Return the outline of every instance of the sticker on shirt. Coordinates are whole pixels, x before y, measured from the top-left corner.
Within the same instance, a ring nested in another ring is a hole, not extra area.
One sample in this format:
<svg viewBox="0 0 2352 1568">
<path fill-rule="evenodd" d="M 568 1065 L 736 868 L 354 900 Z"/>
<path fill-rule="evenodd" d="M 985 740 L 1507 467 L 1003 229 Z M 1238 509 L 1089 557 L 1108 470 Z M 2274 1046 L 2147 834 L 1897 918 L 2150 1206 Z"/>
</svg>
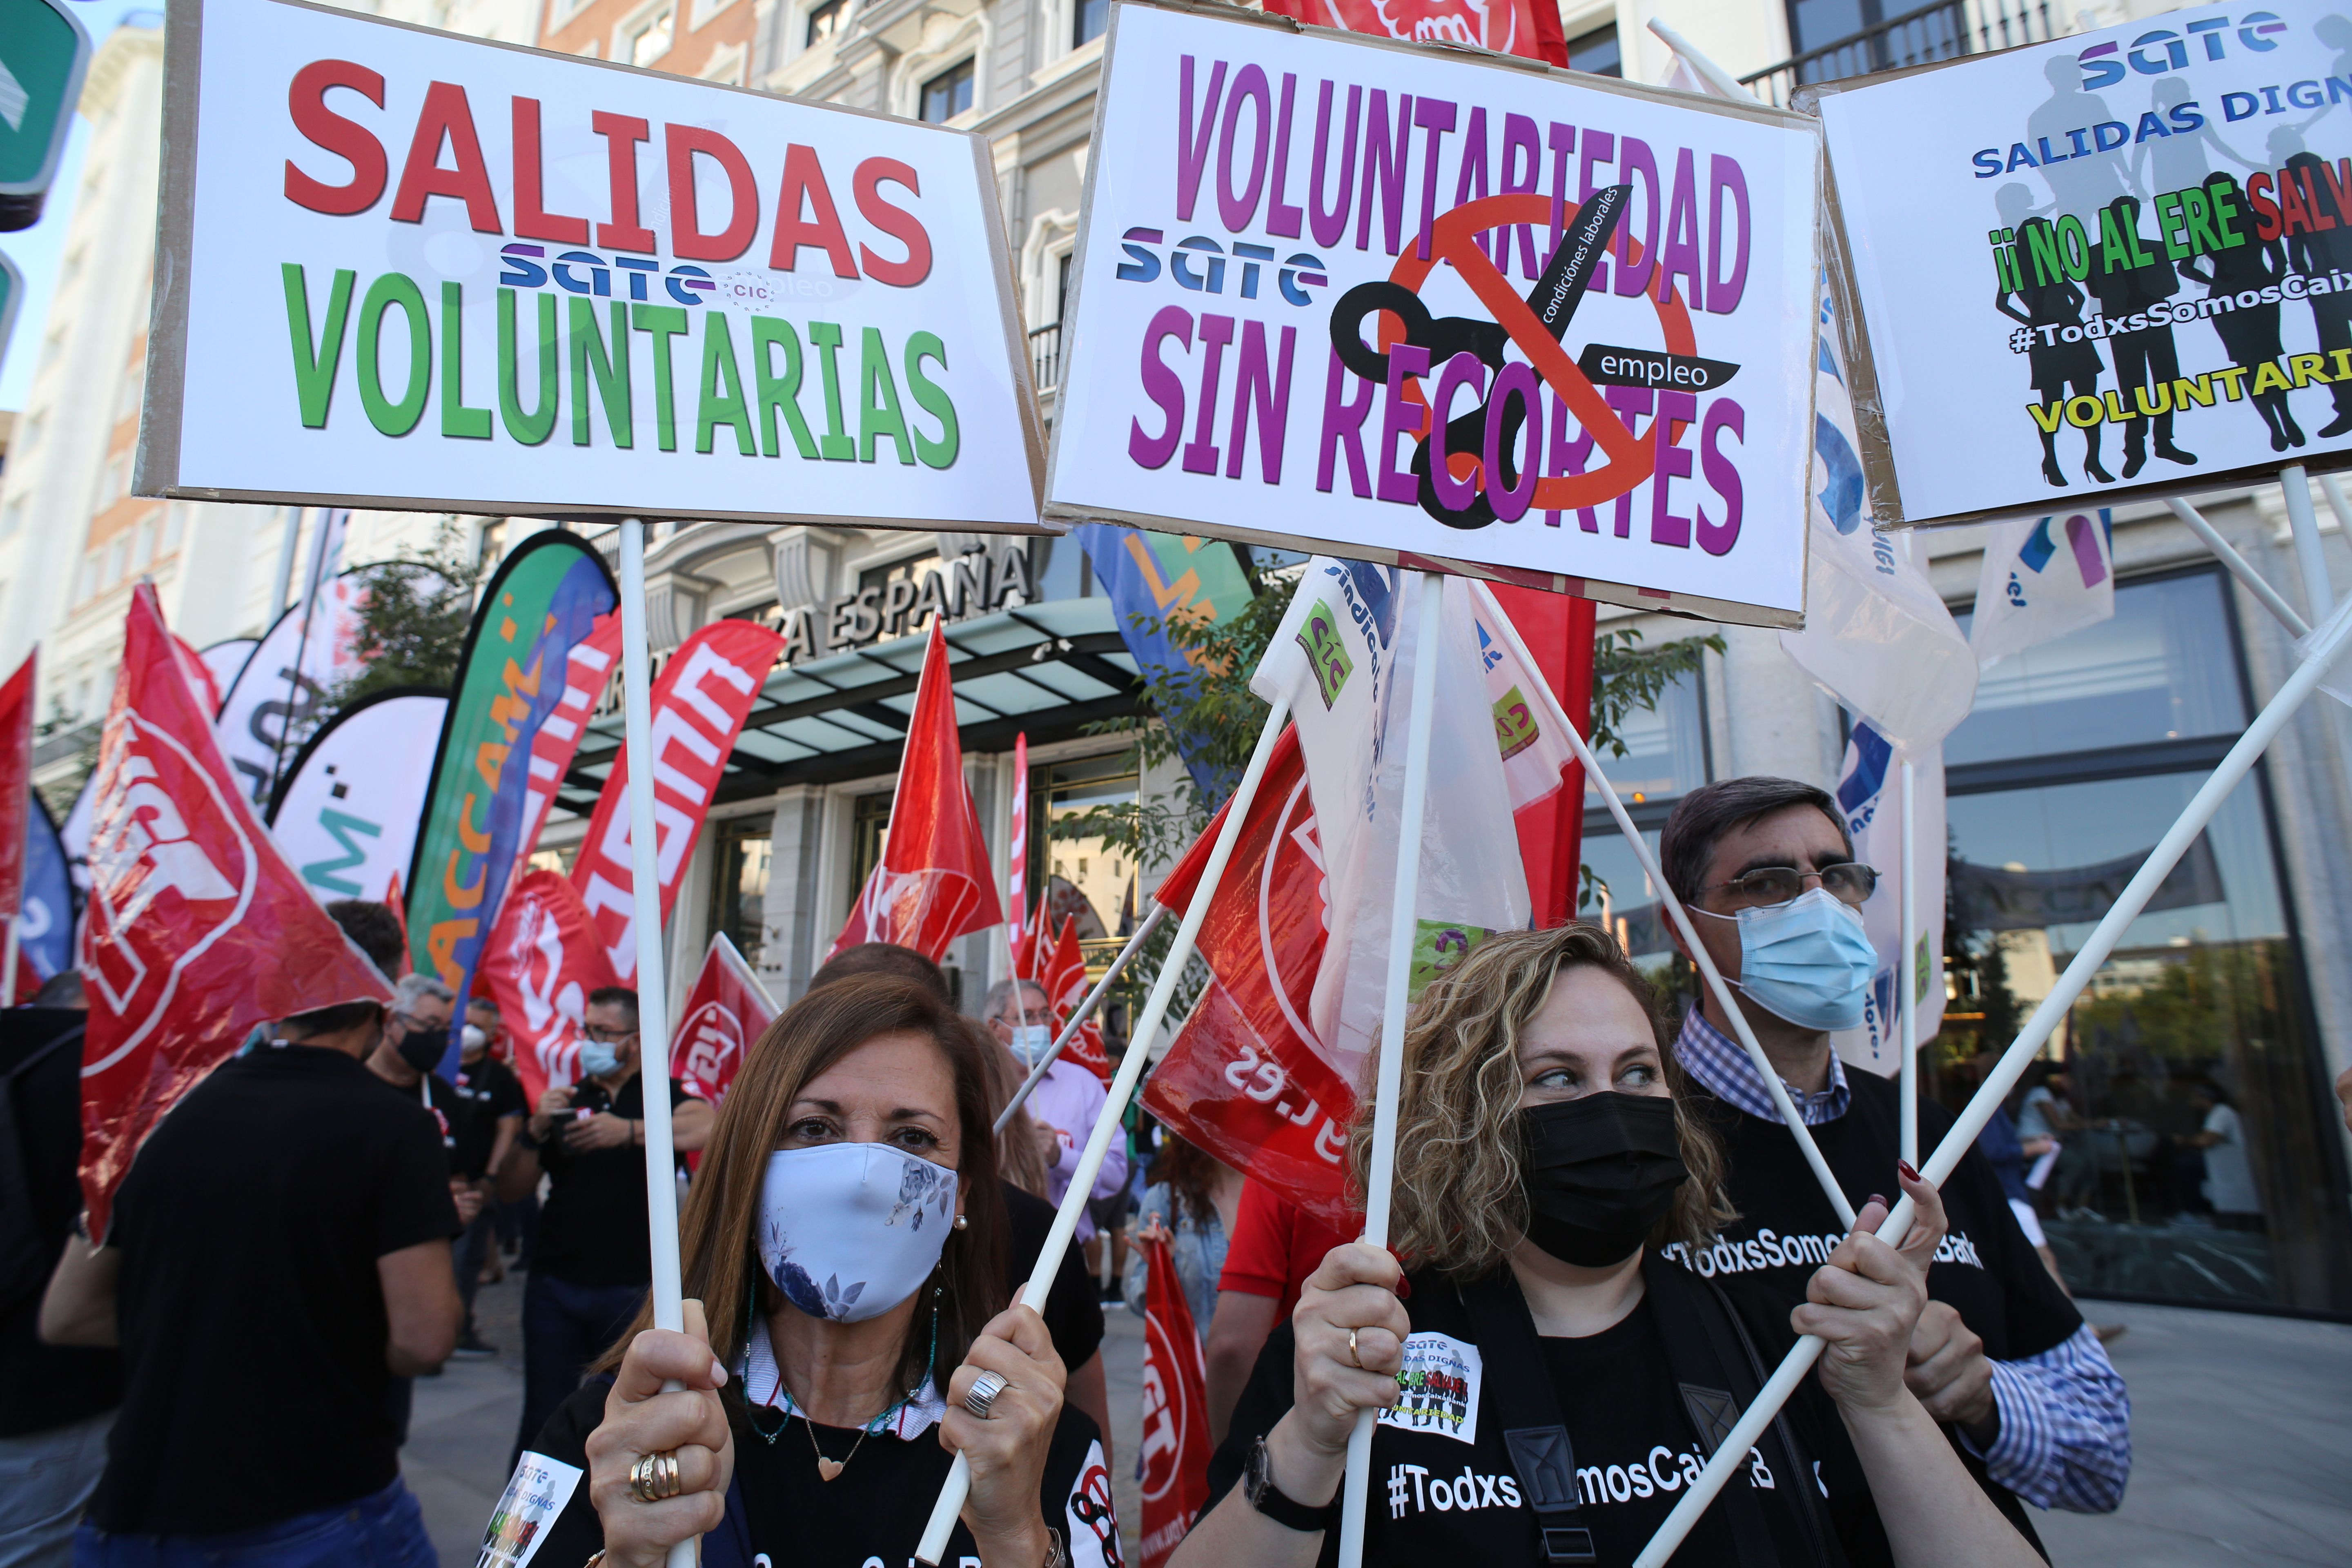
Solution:
<svg viewBox="0 0 2352 1568">
<path fill-rule="evenodd" d="M 1106 1459 L 1099 1442 L 1090 1442 L 1077 1483 L 1066 1501 L 1065 1531 L 1071 1568 L 1123 1568 L 1120 1539 Z"/>
<path fill-rule="evenodd" d="M 1397 1375 L 1401 1399 L 1394 1407 L 1379 1412 L 1378 1424 L 1405 1431 L 1440 1435 L 1466 1443 L 1475 1443 L 1482 1366 L 1478 1347 L 1437 1332 L 1415 1332 L 1405 1341 L 1402 1372 Z"/>
<path fill-rule="evenodd" d="M 583 1469 L 525 1449 L 488 1522 L 475 1568 L 523 1568 L 530 1563 L 548 1526 L 562 1512 L 583 1474 Z"/>
</svg>

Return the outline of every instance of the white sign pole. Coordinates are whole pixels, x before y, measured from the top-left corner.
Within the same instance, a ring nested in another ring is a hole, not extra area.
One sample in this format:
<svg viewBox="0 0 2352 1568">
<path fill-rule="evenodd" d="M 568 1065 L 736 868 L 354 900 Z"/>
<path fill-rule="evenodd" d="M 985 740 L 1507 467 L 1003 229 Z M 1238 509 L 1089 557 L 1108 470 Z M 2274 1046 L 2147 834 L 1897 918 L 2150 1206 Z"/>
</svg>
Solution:
<svg viewBox="0 0 2352 1568">
<path fill-rule="evenodd" d="M 1108 991 L 1168 913 L 1167 907 L 1155 903 L 1146 919 L 1130 938 L 1102 977 L 1083 1000 L 1047 1052 L 1037 1061 L 994 1121 L 992 1132 L 1001 1133 L 1068 1044 L 1095 1012 Z M 1138 1048 L 1132 1041 L 1129 1049 Z"/>
<path fill-rule="evenodd" d="M 675 1158 L 669 1092 L 668 1031 L 655 813 L 655 768 L 641 762 L 653 757 L 644 562 L 647 522 L 633 517 L 619 523 L 619 611 L 622 620 L 625 740 L 629 756 L 641 760 L 628 778 L 633 885 L 643 892 L 634 923 L 640 1043 L 639 1083 L 644 1091 L 643 1122 L 651 1258 L 651 1305 L 656 1328 L 683 1332 L 684 1325 Z M 670 1548 L 667 1568 L 697 1568 L 697 1542 L 691 1538 Z"/>
<path fill-rule="evenodd" d="M 1915 1028 L 1916 914 L 1914 894 L 1916 856 L 1915 843 L 1915 763 L 1906 756 L 1900 768 L 1901 846 L 1900 850 L 1900 955 L 1895 973 L 1896 1005 L 1894 1010 L 1894 1024 L 1900 1032 L 1899 1124 L 1899 1156 L 1916 1168 L 1918 1153 L 1917 1056 L 1919 1047 Z"/>
<path fill-rule="evenodd" d="M 1287 698 L 1277 698 L 1269 710 L 1255 748 L 1231 800 L 1211 855 L 1094 1125 L 1020 1300 L 1034 1310 L 1042 1310 L 1123 1112 L 1140 1079 L 1148 1054 L 1146 1047 L 1165 1016 L 1288 715 Z M 914 1553 L 919 1561 L 937 1568 L 971 1488 L 968 1459 L 958 1454 Z M 673 1559 L 670 1568 L 692 1568 Z"/>
<path fill-rule="evenodd" d="M 1855 1214 L 1788 1093 L 1784 1083 L 1754 1035 L 1737 999 L 1697 936 L 1688 914 L 1577 727 L 1570 721 L 1547 681 L 1534 682 L 1548 717 L 1565 735 L 1588 779 L 1606 805 L 1628 847 L 1632 849 L 1727 1019 L 1843 1225 L 1852 1226 Z M 1528 668 L 1539 668 L 1507 616 L 1497 613 L 1495 622 L 1515 656 Z"/>
<path fill-rule="evenodd" d="M 2174 498 L 2168 504 L 2174 514 L 2201 540 L 2231 574 L 2267 609 L 2292 636 L 2299 638 L 2309 634 L 2310 626 L 2229 542 L 2187 501 Z"/>
<path fill-rule="evenodd" d="M 1398 855 L 1383 1002 L 1382 1037 L 1378 1059 L 1374 1129 L 1367 1181 L 1364 1241 L 1385 1248 L 1389 1241 L 1393 1165 L 1413 950 L 1417 934 L 1416 910 L 1444 597 L 1444 579 L 1438 573 L 1423 573 L 1415 640 L 1402 804 L 1397 827 Z M 1377 1413 L 1360 1409 L 1349 1439 L 1341 1499 L 1339 1568 L 1360 1568 L 1364 1546 L 1364 1512 L 1370 1487 L 1370 1448 Z"/>
<path fill-rule="evenodd" d="M 2291 525 L 2297 560 L 2305 589 L 2309 617 L 2314 625 L 2326 621 L 2333 613 L 2336 600 L 2325 560 L 2311 498 L 2309 479 L 2302 464 L 2290 464 L 2282 468 L 2279 476 L 2283 497 Z"/>
<path fill-rule="evenodd" d="M 1939 1188 L 2137 918 L 2263 752 L 2329 672 L 2352 633 L 2352 604 L 2318 632 L 2305 660 L 2251 724 L 2137 870 L 1920 1172 Z M 1824 1348 L 1819 1337 L 1801 1337 L 1686 1490 L 1633 1568 L 1663 1568 Z M 1876 1232 L 1882 1240 L 1897 1244 L 1909 1227 L 1913 1205 L 1906 1196 Z"/>
</svg>

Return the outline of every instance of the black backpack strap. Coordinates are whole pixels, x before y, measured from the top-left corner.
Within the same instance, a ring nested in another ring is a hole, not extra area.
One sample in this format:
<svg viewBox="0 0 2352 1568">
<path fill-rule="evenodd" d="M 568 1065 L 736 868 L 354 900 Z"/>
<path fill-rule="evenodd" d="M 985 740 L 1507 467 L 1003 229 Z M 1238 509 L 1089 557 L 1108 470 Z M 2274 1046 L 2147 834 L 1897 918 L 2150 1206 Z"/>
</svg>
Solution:
<svg viewBox="0 0 2352 1568">
<path fill-rule="evenodd" d="M 1671 1372 L 1678 1385 L 1701 1453 L 1711 1458 L 1760 1387 L 1760 1378 L 1750 1374 L 1751 1357 L 1744 1354 L 1700 1280 L 1678 1265 L 1659 1258 L 1654 1251 L 1643 1258 L 1645 1292 L 1666 1348 Z M 1775 1568 L 1780 1560 L 1757 1489 L 1733 1479 L 1710 1506 L 1727 1510 L 1738 1568 Z M 1759 1444 L 1766 1464 L 1798 1485 L 1793 1461 L 1769 1433 Z"/>
<path fill-rule="evenodd" d="M 1771 1431 L 1793 1471 L 1799 1476 L 1794 1508 L 1799 1527 L 1815 1561 L 1834 1568 L 1844 1568 L 1845 1560 L 1823 1512 L 1822 1494 L 1814 1475 L 1813 1456 L 1799 1445 L 1787 1421 L 1786 1405 L 1773 1417 Z M 1721 1286 L 1709 1279 L 1703 1281 L 1736 1337 L 1756 1389 L 1759 1390 L 1769 1375 L 1743 1319 Z"/>
<path fill-rule="evenodd" d="M 1544 1563 L 1555 1568 L 1599 1563 L 1591 1531 L 1580 1521 L 1573 1451 L 1525 1299 L 1507 1269 L 1460 1289 L 1484 1366 L 1482 1402 L 1498 1421 L 1521 1489 L 1537 1516 Z"/>
</svg>

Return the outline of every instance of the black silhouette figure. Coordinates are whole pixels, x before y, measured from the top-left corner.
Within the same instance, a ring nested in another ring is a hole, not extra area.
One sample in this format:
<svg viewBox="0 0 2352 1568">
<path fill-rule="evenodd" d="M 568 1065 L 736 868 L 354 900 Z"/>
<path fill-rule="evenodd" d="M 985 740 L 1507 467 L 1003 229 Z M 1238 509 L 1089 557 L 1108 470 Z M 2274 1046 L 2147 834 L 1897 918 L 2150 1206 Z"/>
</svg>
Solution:
<svg viewBox="0 0 2352 1568">
<path fill-rule="evenodd" d="M 2174 445 L 2171 384 L 2179 374 L 2179 363 L 2169 324 L 2113 334 L 2108 341 L 2116 383 L 2127 412 L 2139 413 L 2124 425 L 2126 458 L 2121 475 L 2127 479 L 2137 475 L 2147 463 L 2149 426 L 2154 425 L 2156 455 L 2177 463 L 2194 464 L 2195 457 Z M 2162 243 L 2151 244 L 2137 230 L 2139 202 L 2127 195 L 2110 203 L 2106 210 L 2117 231 L 2151 258 L 2137 268 L 2093 268 L 2091 284 L 2104 314 L 2112 320 L 2127 318 L 2179 293 L 2181 283 L 2165 258 Z M 2160 389 L 2160 396 L 2134 401 L 2144 385 Z M 2150 407 L 2160 401 L 2164 411 L 2150 415 Z"/>
<path fill-rule="evenodd" d="M 2209 285 L 2209 300 L 2237 297 L 2277 284 L 2290 270 L 2281 241 L 2261 242 L 2248 236 L 2248 243 L 2179 263 L 2181 275 Z M 2213 314 L 2210 318 L 2231 363 L 2252 373 L 2255 368 L 2283 356 L 2280 304 L 2236 305 Z M 2276 389 L 2251 395 L 2269 431 L 2273 452 L 2305 445 L 2306 439 L 2289 412 L 2285 392 Z M 2205 182 L 2210 194 L 2228 196 L 2239 211 L 2249 211 L 2235 179 L 2219 173 Z M 2210 272 L 2199 271 L 2200 261 L 2210 265 Z"/>
<path fill-rule="evenodd" d="M 2336 269 L 2352 270 L 2352 216 L 2336 198 L 2326 163 L 2309 151 L 2298 150 L 2284 161 L 2287 177 L 2297 180 L 2315 215 L 2314 231 L 2286 236 L 2284 242 L 2291 265 L 2307 279 L 2324 279 Z M 2352 348 L 2352 289 L 2307 295 L 2322 353 Z M 2317 433 L 2325 438 L 2352 431 L 2352 382 L 2338 380 L 2329 387 L 2336 416 Z M 2335 224 L 2332 229 L 2316 229 L 2318 217 Z"/>
<path fill-rule="evenodd" d="M 2017 248 L 2027 281 L 2019 290 L 1996 290 L 1995 310 L 2034 331 L 2028 354 L 2032 385 L 2042 403 L 2063 402 L 2070 395 L 2095 395 L 2103 365 L 2093 343 L 2078 336 L 2076 342 L 2045 341 L 2044 327 L 2079 327 L 2085 297 L 2063 272 L 2045 283 L 2034 282 L 2029 230 L 2037 226 L 2047 231 L 2052 226 L 2047 217 L 2034 216 L 2019 225 Z M 2105 484 L 2113 479 L 2100 465 L 2100 428 L 2096 422 L 2083 427 L 2086 444 L 2084 473 Z M 2069 482 L 2057 457 L 2055 428 L 2041 431 L 2045 454 L 2043 471 L 2047 481 L 2056 487 Z M 2009 303 L 2013 292 L 2022 308 Z"/>
</svg>

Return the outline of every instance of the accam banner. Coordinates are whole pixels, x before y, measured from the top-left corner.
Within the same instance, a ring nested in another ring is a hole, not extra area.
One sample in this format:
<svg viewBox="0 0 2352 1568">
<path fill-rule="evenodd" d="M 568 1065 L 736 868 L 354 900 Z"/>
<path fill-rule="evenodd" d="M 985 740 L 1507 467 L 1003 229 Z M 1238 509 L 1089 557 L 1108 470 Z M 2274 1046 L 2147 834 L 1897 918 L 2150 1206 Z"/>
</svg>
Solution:
<svg viewBox="0 0 2352 1568">
<path fill-rule="evenodd" d="M 527 515 L 638 514 L 1036 531 L 1042 441 L 987 142 L 976 133 L 548 52 L 492 44 L 287 0 L 192 0 L 169 13 L 159 278 L 138 479 L 140 494 Z"/>
<path fill-rule="evenodd" d="M 649 693 L 651 762 L 640 764 L 624 748 L 604 784 L 571 874 L 606 947 L 608 960 L 624 983 L 632 983 L 636 970 L 633 855 L 627 784 L 632 766 L 648 765 L 654 780 L 656 868 L 660 881 L 657 921 L 665 925 L 676 901 L 683 873 L 736 742 L 784 642 L 782 635 L 753 622 L 721 618 L 695 632 L 665 663 Z"/>
<path fill-rule="evenodd" d="M 598 552 L 577 536 L 551 528 L 530 536 L 502 563 L 482 594 L 459 660 L 457 683 L 433 760 L 429 790 L 405 886 L 411 963 L 466 994 L 521 850 L 533 741 L 563 696 L 570 648 L 592 636 L 594 619 L 614 609 L 619 595 Z M 450 1056 L 458 1050 L 453 1027 Z"/>
<path fill-rule="evenodd" d="M 2326 464 L 2352 447 L 2352 83 L 2334 5 L 2285 0 L 2261 9 L 2199 7 L 1957 62 L 1930 71 L 1824 93 L 1821 112 L 1891 458 L 1890 483 L 1874 474 L 1874 507 L 1882 521 L 1950 521 L 2222 486 L 2294 460 Z"/>
<path fill-rule="evenodd" d="M 546 868 L 526 868 L 518 876 L 502 905 L 478 971 L 478 988 L 494 998 L 512 1043 L 514 1066 L 532 1107 L 548 1087 L 565 1087 L 577 1080 L 586 998 L 597 989 L 617 984 L 591 920 L 573 886 L 559 873 Z"/>
<path fill-rule="evenodd" d="M 1817 130 L 1795 114 L 1234 14 L 1233 20 L 1124 4 L 1114 8 L 1070 300 L 1046 512 L 1057 520 L 1105 520 L 1405 565 L 1461 563 L 1536 586 L 1750 624 L 1795 625 L 1803 610 L 1805 480 L 1811 455 Z"/>
<path fill-rule="evenodd" d="M 91 885 L 81 956 L 90 1015 L 81 1078 L 84 1134 L 80 1174 L 91 1236 L 104 1237 L 112 1195 L 145 1136 L 176 1100 L 236 1048 L 254 1025 L 349 1001 L 390 1001 L 387 980 L 329 919 L 280 854 L 241 793 L 171 642 L 151 584 L 135 588 L 127 621 L 123 658 L 92 780 Z"/>
<path fill-rule="evenodd" d="M 303 880 L 322 901 L 350 898 L 384 902 L 410 865 L 431 776 L 435 747 L 446 718 L 449 693 L 438 689 L 396 688 L 372 694 L 342 710 L 308 742 L 291 763 L 268 820 L 273 836 Z"/>
<path fill-rule="evenodd" d="M 682 1064 L 678 1073 L 689 1092 L 716 1105 L 722 1101 L 751 1045 L 762 1035 L 781 1011 L 725 931 L 714 932 L 702 967 L 686 999 L 680 1023 L 674 1033 L 675 1053 Z"/>
</svg>

